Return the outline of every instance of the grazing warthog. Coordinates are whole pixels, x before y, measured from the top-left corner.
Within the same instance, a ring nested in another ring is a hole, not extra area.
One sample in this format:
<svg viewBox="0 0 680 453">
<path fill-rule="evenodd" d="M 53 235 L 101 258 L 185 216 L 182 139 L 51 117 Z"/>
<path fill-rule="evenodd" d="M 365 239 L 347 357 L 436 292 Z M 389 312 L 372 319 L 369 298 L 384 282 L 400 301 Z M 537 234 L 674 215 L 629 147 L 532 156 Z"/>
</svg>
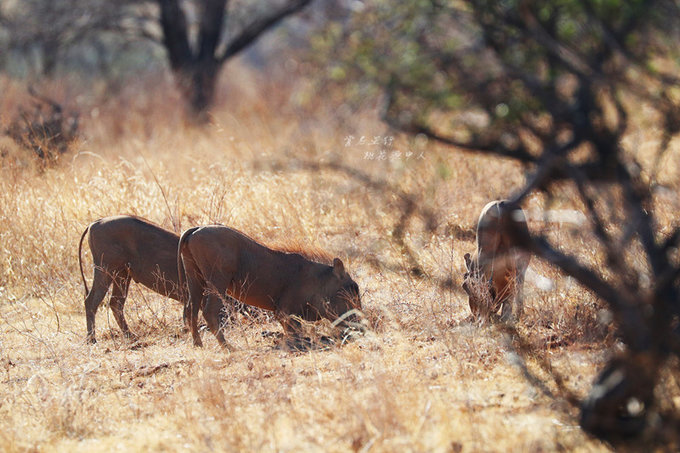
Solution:
<svg viewBox="0 0 680 453">
<path fill-rule="evenodd" d="M 202 342 L 197 327 L 197 315 L 201 307 L 209 328 L 223 346 L 227 346 L 221 327 L 223 316 L 223 297 L 227 295 L 249 305 L 272 311 L 287 333 L 296 333 L 299 323 L 294 317 L 313 322 L 323 317 L 333 320 L 355 308 L 361 308 L 358 286 L 347 273 L 341 260 L 336 257 L 330 266 L 313 261 L 299 254 L 270 249 L 236 230 L 223 226 L 206 226 L 186 230 L 181 237 L 177 253 L 177 266 L 183 263 L 189 291 L 189 319 L 194 345 L 201 346 Z M 352 314 L 340 324 L 353 321 L 357 318 Z"/>
<path fill-rule="evenodd" d="M 81 237 L 79 245 L 79 262 L 86 295 L 85 304 L 88 340 L 95 344 L 95 314 L 110 286 L 113 286 L 110 301 L 110 307 L 117 322 L 125 336 L 130 338 L 134 337 L 126 322 L 123 311 L 130 280 L 140 283 L 158 293 L 179 301 L 186 301 L 186 290 L 183 294 L 179 291 L 176 253 L 179 241 L 179 236 L 141 218 L 130 216 L 113 216 L 100 219 L 90 224 Z M 94 274 L 91 291 L 88 289 L 82 267 L 82 245 L 84 237 L 89 231 L 89 243 L 94 263 Z"/>
<path fill-rule="evenodd" d="M 467 272 L 464 277 L 463 289 L 467 292 L 469 305 L 473 315 L 477 318 L 486 318 L 496 314 L 502 305 L 501 320 L 506 321 L 517 320 L 522 315 L 523 309 L 522 293 L 524 278 L 531 256 L 513 245 L 510 234 L 502 228 L 503 222 L 509 220 L 528 233 L 525 214 L 521 209 L 510 211 L 504 201 L 494 201 L 487 204 L 481 212 L 477 226 L 476 237 L 477 249 L 473 259 L 468 252 L 464 255 Z"/>
</svg>

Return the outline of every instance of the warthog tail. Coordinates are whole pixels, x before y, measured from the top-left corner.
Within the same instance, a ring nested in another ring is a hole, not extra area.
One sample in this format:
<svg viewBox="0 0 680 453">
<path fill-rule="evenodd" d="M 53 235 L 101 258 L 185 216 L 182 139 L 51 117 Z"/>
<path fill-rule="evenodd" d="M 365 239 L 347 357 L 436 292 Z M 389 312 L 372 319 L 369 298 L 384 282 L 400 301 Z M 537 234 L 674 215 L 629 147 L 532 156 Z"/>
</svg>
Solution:
<svg viewBox="0 0 680 453">
<path fill-rule="evenodd" d="M 182 260 L 182 250 L 187 240 L 192 233 L 196 231 L 200 227 L 193 227 L 183 232 L 180 238 L 178 245 L 177 255 L 178 285 L 178 291 L 181 296 L 185 290 L 184 286 L 183 277 L 184 272 L 183 271 L 184 268 Z M 185 305 L 187 304 L 188 298 L 187 296 L 184 300 Z"/>
<path fill-rule="evenodd" d="M 89 291 L 84 274 L 83 270 L 82 261 L 82 244 L 85 236 L 89 231 L 91 225 L 89 225 L 82 234 L 80 240 L 78 253 L 79 251 L 79 263 L 81 275 L 83 281 L 85 292 L 85 296 L 87 296 L 89 292 Z"/>
</svg>

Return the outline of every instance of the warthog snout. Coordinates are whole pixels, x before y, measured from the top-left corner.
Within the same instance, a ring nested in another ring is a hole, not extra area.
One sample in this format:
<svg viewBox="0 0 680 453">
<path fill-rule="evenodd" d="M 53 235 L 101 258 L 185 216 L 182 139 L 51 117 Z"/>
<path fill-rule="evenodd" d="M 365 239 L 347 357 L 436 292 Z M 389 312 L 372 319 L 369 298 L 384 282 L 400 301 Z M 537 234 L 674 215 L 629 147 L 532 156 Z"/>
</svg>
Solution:
<svg viewBox="0 0 680 453">
<path fill-rule="evenodd" d="M 339 316 L 332 324 L 333 326 L 343 330 L 351 329 L 357 331 L 365 332 L 366 328 L 365 324 L 362 323 L 363 315 L 360 310 L 354 308 Z"/>
</svg>

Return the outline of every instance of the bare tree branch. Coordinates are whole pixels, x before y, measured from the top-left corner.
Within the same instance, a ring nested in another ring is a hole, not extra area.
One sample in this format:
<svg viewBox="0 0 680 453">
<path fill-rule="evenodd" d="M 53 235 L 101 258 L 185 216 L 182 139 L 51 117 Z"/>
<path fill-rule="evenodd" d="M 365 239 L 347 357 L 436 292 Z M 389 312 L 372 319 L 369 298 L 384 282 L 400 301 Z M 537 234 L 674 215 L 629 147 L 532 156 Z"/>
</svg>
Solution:
<svg viewBox="0 0 680 453">
<path fill-rule="evenodd" d="M 533 253 L 559 268 L 566 274 L 572 277 L 599 297 L 608 303 L 627 343 L 634 350 L 640 352 L 647 351 L 651 342 L 651 336 L 649 331 L 644 328 L 645 325 L 640 318 L 641 313 L 636 301 L 630 299 L 629 295 L 619 290 L 596 275 L 594 271 L 579 263 L 576 259 L 553 248 L 545 238 L 526 236 L 520 230 L 509 223 L 508 230 L 513 232 L 518 245 Z"/>
<path fill-rule="evenodd" d="M 202 6 L 203 10 L 200 16 L 200 23 L 198 41 L 198 53 L 196 57 L 198 61 L 216 61 L 215 51 L 218 45 L 222 31 L 227 2 L 227 0 L 204 0 Z"/>
<path fill-rule="evenodd" d="M 262 34 L 279 23 L 283 19 L 301 10 L 313 0 L 291 0 L 278 10 L 265 17 L 258 18 L 243 29 L 227 46 L 222 56 L 218 57 L 218 61 L 224 61 L 232 57 L 240 52 L 248 46 Z"/>
<path fill-rule="evenodd" d="M 522 147 L 514 148 L 509 148 L 499 143 L 494 143 L 491 145 L 478 142 L 463 142 L 447 137 L 441 135 L 435 132 L 428 127 L 423 125 L 404 125 L 400 123 L 393 118 L 385 116 L 383 118 L 387 124 L 396 130 L 413 135 L 421 134 L 439 143 L 457 148 L 463 151 L 473 153 L 480 153 L 512 158 L 521 162 L 528 163 L 535 163 L 537 158 Z"/>
<path fill-rule="evenodd" d="M 176 70 L 183 68 L 192 60 L 192 54 L 188 38 L 187 21 L 184 13 L 179 4 L 179 0 L 159 0 L 160 10 L 161 10 L 160 21 L 163 34 L 163 42 L 168 51 L 168 57 L 172 68 Z"/>
<path fill-rule="evenodd" d="M 607 256 L 608 263 L 613 266 L 615 273 L 620 283 L 634 291 L 639 289 L 636 278 L 632 278 L 631 273 L 626 267 L 622 249 L 617 247 L 612 236 L 607 231 L 605 225 L 605 221 L 600 215 L 597 209 L 595 200 L 588 194 L 587 187 L 587 181 L 583 174 L 572 166 L 568 165 L 568 169 L 583 201 L 588 211 L 589 217 L 592 221 L 595 233 L 598 238 L 600 243 L 604 246 Z"/>
</svg>

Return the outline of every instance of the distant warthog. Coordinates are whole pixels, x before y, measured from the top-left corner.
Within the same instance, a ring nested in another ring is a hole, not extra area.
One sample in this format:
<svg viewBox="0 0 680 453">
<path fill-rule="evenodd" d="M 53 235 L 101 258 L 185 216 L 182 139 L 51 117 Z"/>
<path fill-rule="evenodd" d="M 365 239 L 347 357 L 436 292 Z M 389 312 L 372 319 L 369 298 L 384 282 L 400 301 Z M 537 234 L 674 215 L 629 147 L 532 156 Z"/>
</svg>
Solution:
<svg viewBox="0 0 680 453">
<path fill-rule="evenodd" d="M 496 314 L 502 305 L 501 319 L 505 321 L 516 320 L 522 315 L 523 309 L 522 292 L 525 274 L 530 260 L 530 255 L 513 245 L 510 234 L 502 228 L 503 222 L 509 220 L 528 233 L 524 212 L 520 209 L 510 211 L 504 201 L 494 201 L 487 204 L 481 212 L 477 226 L 476 237 L 477 249 L 473 259 L 468 252 L 464 255 L 467 272 L 464 277 L 463 289 L 467 292 L 469 305 L 473 315 L 477 318 L 486 318 Z"/>
<path fill-rule="evenodd" d="M 206 226 L 187 230 L 181 236 L 177 253 L 177 266 L 183 263 L 189 291 L 189 320 L 194 343 L 197 347 L 203 345 L 196 325 L 198 313 L 201 307 L 209 328 L 223 346 L 227 345 L 222 331 L 223 307 L 222 297 L 228 295 L 244 303 L 274 312 L 286 332 L 296 333 L 300 323 L 294 317 L 313 322 L 323 317 L 333 320 L 355 308 L 361 308 L 358 286 L 347 273 L 341 260 L 336 257 L 330 266 L 309 260 L 315 257 L 271 249 L 235 230 L 222 226 Z M 353 321 L 356 317 L 350 314 L 341 324 Z"/>
<path fill-rule="evenodd" d="M 100 219 L 90 224 L 81 237 L 79 245 L 79 263 L 86 294 L 85 305 L 88 341 L 95 343 L 95 313 L 111 285 L 113 286 L 110 301 L 110 307 L 117 322 L 126 337 L 134 337 L 126 322 L 123 311 L 130 280 L 140 283 L 158 293 L 179 301 L 186 301 L 186 292 L 179 292 L 176 252 L 179 241 L 179 236 L 141 218 L 130 216 L 114 216 Z M 88 290 L 82 266 L 82 245 L 84 237 L 89 231 L 89 243 L 94 263 L 94 275 L 91 290 Z"/>
</svg>

